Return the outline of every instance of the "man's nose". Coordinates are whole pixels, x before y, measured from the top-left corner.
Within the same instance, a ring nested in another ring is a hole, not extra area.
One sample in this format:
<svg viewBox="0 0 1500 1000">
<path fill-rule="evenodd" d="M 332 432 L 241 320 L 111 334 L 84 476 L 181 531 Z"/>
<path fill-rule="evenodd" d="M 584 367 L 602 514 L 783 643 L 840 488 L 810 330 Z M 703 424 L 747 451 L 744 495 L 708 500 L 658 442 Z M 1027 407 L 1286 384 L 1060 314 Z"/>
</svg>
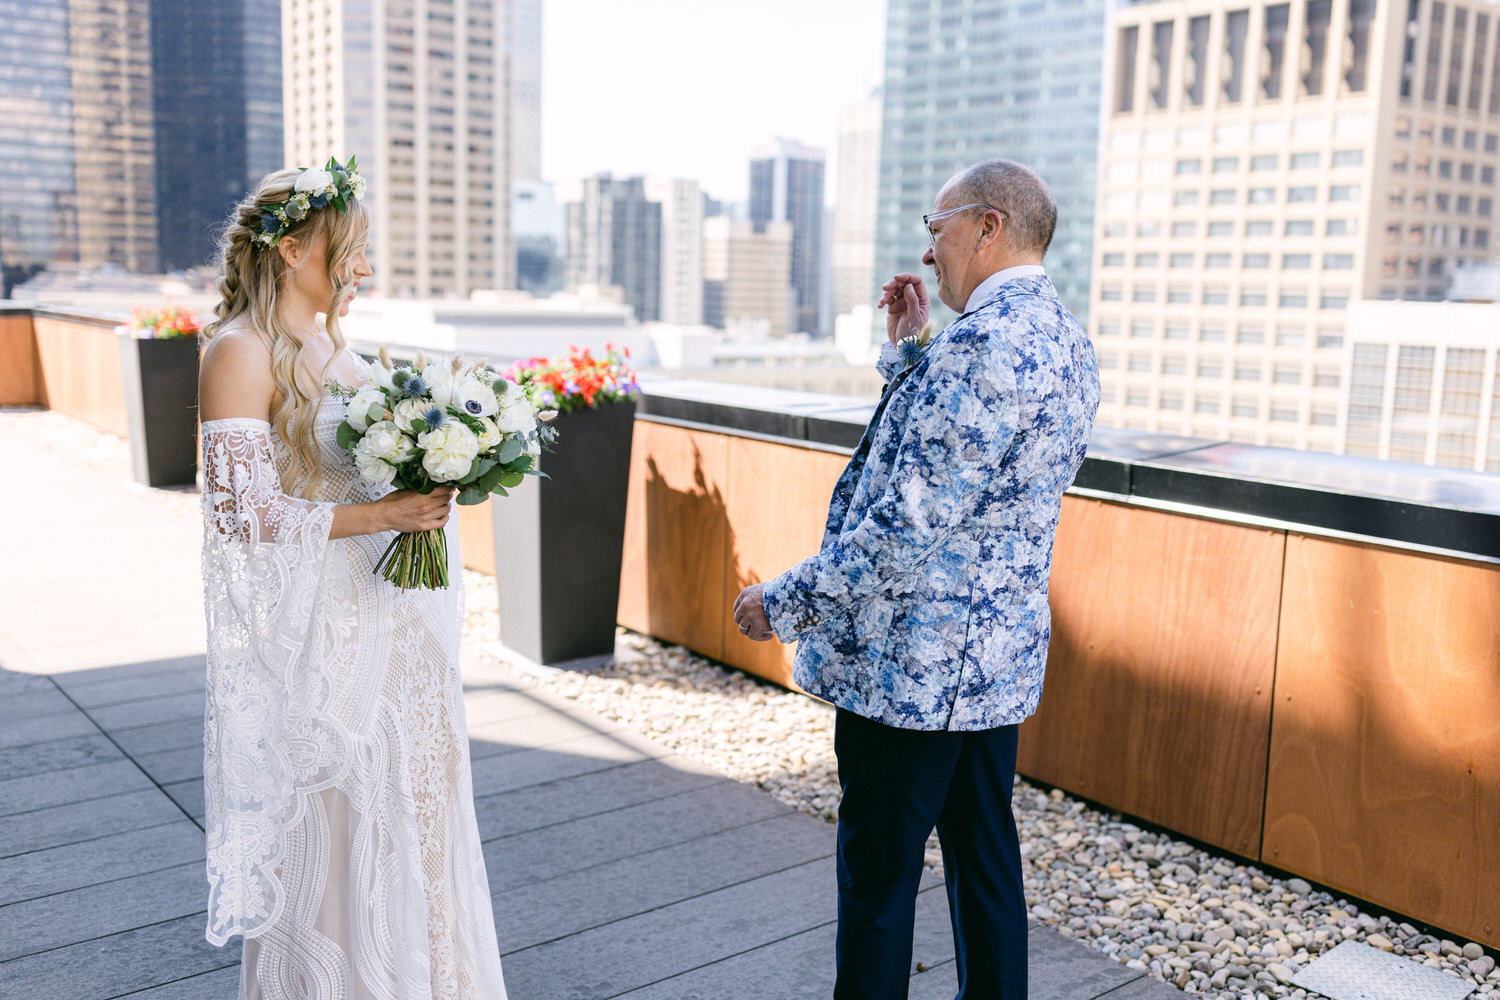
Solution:
<svg viewBox="0 0 1500 1000">
<path fill-rule="evenodd" d="M 935 266 L 935 260 L 933 252 L 933 248 L 930 244 L 922 256 L 922 264 L 929 266 Z"/>
</svg>

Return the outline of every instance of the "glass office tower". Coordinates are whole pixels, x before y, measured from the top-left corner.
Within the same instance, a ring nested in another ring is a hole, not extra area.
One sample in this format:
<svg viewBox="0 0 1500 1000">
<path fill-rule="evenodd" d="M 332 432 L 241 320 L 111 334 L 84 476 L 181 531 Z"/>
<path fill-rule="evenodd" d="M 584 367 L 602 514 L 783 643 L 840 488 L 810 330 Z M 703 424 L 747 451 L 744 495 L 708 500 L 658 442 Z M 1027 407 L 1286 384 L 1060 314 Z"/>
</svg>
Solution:
<svg viewBox="0 0 1500 1000">
<path fill-rule="evenodd" d="M 1051 188 L 1059 208 L 1059 224 L 1044 264 L 1067 306 L 1083 321 L 1088 305 L 1102 69 L 1107 0 L 890 0 L 888 8 L 876 258 L 876 287 L 898 271 L 921 271 L 920 258 L 927 244 L 920 221 L 941 186 L 958 169 L 986 158 L 1010 158 L 1032 167 Z"/>
</svg>

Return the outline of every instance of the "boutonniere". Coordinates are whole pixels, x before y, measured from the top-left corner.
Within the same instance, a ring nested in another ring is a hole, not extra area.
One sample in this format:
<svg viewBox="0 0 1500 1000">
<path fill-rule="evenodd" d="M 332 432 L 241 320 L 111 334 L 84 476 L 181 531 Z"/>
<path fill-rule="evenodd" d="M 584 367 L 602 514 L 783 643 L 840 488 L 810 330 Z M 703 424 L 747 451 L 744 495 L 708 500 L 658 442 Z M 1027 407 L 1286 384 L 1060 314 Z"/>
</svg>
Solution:
<svg viewBox="0 0 1500 1000">
<path fill-rule="evenodd" d="M 911 368 L 919 362 L 923 354 L 932 341 L 933 335 L 932 325 L 929 320 L 918 333 L 909 335 L 899 340 L 896 345 L 903 368 Z"/>
</svg>

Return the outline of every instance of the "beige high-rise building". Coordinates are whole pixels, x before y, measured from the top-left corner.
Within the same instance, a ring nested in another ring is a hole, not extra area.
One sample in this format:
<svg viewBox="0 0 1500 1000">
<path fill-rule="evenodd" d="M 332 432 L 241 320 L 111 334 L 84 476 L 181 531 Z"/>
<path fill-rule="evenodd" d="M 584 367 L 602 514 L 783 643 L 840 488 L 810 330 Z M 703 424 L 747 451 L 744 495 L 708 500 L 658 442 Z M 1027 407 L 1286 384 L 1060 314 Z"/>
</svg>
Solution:
<svg viewBox="0 0 1500 1000">
<path fill-rule="evenodd" d="M 1165 0 L 1117 10 L 1110 29 L 1090 312 L 1103 381 L 1101 424 L 1342 452 L 1349 304 L 1360 299 L 1442 299 L 1449 272 L 1463 263 L 1496 259 L 1496 174 L 1500 164 L 1500 5 L 1492 0 L 1294 0 Z"/>
<path fill-rule="evenodd" d="M 840 110 L 837 159 L 837 183 L 830 241 L 831 301 L 834 316 L 847 313 L 857 305 L 872 305 L 875 299 L 874 267 L 882 105 L 878 89 L 869 99 Z"/>
<path fill-rule="evenodd" d="M 397 4 L 366 0 L 285 0 L 282 9 L 287 159 L 296 166 L 321 165 L 330 156 L 356 155 L 370 186 L 365 205 L 371 213 L 374 285 L 393 296 L 466 296 L 475 289 L 512 287 L 515 281 L 509 220 L 511 159 L 509 77 L 506 57 L 507 0 L 414 0 Z"/>
<path fill-rule="evenodd" d="M 661 279 L 660 318 L 662 322 L 688 326 L 702 323 L 703 303 L 702 232 L 703 214 L 703 196 L 700 185 L 695 180 L 663 177 L 646 177 L 643 190 L 647 199 L 661 205 Z"/>
<path fill-rule="evenodd" d="M 703 323 L 721 328 L 750 322 L 763 322 L 771 335 L 778 336 L 788 333 L 793 290 L 787 280 L 792 256 L 793 224 L 788 222 L 768 222 L 760 224 L 719 215 L 703 220 Z"/>
<path fill-rule="evenodd" d="M 148 0 L 69 0 L 67 7 L 67 67 L 71 77 L 72 116 L 76 219 L 76 260 L 85 267 L 113 262 L 132 272 L 157 271 L 158 255 L 152 87 L 152 44 Z"/>
</svg>

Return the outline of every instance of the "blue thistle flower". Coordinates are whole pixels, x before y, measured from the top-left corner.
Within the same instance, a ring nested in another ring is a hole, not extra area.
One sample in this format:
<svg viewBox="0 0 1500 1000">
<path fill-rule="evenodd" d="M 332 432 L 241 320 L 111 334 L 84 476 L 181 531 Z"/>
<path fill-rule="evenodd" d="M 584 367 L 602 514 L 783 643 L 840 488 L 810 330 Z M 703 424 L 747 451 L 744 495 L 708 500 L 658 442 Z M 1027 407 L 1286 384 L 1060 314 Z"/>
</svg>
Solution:
<svg viewBox="0 0 1500 1000">
<path fill-rule="evenodd" d="M 429 388 L 421 377 L 417 375 L 412 375 L 407 381 L 403 388 L 406 394 L 411 397 L 419 397 L 427 395 Z"/>
<path fill-rule="evenodd" d="M 906 367 L 910 367 L 920 361 L 924 349 L 913 337 L 907 337 L 899 341 L 897 345 L 902 364 Z"/>
<path fill-rule="evenodd" d="M 309 197 L 309 206 L 314 209 L 320 209 L 328 204 L 328 194 L 320 192 Z"/>
<path fill-rule="evenodd" d="M 426 423 L 430 430 L 435 430 L 443 425 L 448 419 L 447 415 L 441 407 L 433 406 L 423 414 L 422 418 Z"/>
<path fill-rule="evenodd" d="M 269 213 L 264 213 L 261 218 L 260 223 L 261 232 L 268 234 L 274 234 L 280 229 L 281 221 L 275 214 Z"/>
</svg>

